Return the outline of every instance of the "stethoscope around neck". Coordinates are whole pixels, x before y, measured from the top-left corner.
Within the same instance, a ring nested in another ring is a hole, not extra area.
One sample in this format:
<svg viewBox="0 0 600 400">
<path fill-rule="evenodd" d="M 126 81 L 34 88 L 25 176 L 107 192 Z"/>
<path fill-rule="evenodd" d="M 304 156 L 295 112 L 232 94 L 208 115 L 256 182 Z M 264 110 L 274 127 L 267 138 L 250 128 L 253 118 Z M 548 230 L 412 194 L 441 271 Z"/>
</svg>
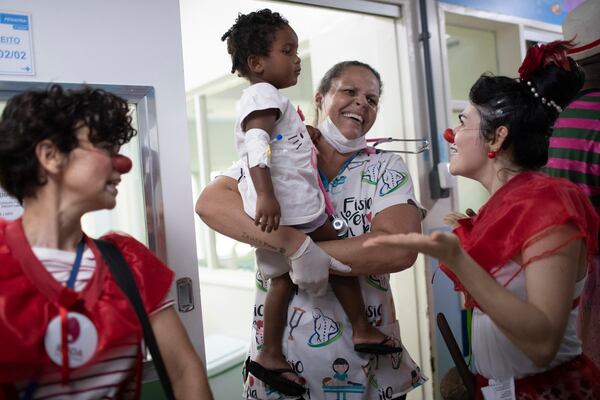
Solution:
<svg viewBox="0 0 600 400">
<path fill-rule="evenodd" d="M 389 152 L 407 154 L 419 154 L 424 152 L 430 150 L 430 142 L 426 139 L 400 139 L 389 137 L 385 138 L 372 138 L 366 139 L 367 143 L 371 143 L 371 147 L 384 152 Z M 376 147 L 388 143 L 416 143 L 416 148 L 412 150 L 400 149 L 389 148 L 383 149 Z"/>
<path fill-rule="evenodd" d="M 390 137 L 386 138 L 376 138 L 366 139 L 367 143 L 373 143 L 365 149 L 376 149 L 377 151 L 410 154 L 419 154 L 430 150 L 430 142 L 426 139 L 398 139 Z M 332 214 L 331 221 L 334 229 L 336 230 L 338 237 L 343 238 L 348 236 L 349 227 L 347 221 L 340 217 Z M 416 148 L 412 150 L 398 149 L 388 149 L 390 148 L 383 149 L 377 148 L 377 146 L 388 143 L 416 143 Z"/>
</svg>

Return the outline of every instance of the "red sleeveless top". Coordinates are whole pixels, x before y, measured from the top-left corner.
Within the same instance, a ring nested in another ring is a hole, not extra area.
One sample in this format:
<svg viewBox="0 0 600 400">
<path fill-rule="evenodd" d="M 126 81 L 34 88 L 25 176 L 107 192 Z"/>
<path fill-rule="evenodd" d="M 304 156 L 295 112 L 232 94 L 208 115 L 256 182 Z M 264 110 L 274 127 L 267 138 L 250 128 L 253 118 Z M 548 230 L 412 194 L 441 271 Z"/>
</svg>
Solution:
<svg viewBox="0 0 600 400">
<path fill-rule="evenodd" d="M 571 223 L 578 230 L 577 234 L 549 251 L 530 260 L 524 260 L 524 267 L 536 259 L 545 256 L 556 251 L 573 240 L 581 239 L 585 242 L 588 256 L 588 266 L 592 268 L 592 260 L 597 251 L 598 241 L 599 219 L 592 205 L 587 197 L 576 185 L 565 179 L 553 178 L 541 173 L 527 171 L 515 176 L 493 194 L 475 217 L 458 220 L 460 226 L 453 231 L 459 238 L 461 246 L 476 262 L 492 276 L 510 260 L 518 255 L 529 243 L 553 227 Z M 466 296 L 466 307 L 477 306 L 457 278 L 449 268 L 440 263 L 440 267 L 454 282 L 455 290 L 464 292 Z"/>
</svg>

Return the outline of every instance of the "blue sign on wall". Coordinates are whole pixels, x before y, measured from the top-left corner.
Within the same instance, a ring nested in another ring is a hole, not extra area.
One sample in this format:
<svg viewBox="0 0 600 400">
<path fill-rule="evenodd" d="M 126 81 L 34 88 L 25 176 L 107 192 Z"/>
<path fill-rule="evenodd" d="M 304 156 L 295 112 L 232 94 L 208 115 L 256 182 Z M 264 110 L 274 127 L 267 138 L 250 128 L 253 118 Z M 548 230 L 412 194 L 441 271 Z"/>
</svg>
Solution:
<svg viewBox="0 0 600 400">
<path fill-rule="evenodd" d="M 0 12 L 0 74 L 27 75 L 34 75 L 31 29 L 30 18 L 29 14 Z"/>
<path fill-rule="evenodd" d="M 479 10 L 540 21 L 557 25 L 561 25 L 565 16 L 578 5 L 586 0 L 438 0 L 445 3 L 454 4 Z"/>
</svg>

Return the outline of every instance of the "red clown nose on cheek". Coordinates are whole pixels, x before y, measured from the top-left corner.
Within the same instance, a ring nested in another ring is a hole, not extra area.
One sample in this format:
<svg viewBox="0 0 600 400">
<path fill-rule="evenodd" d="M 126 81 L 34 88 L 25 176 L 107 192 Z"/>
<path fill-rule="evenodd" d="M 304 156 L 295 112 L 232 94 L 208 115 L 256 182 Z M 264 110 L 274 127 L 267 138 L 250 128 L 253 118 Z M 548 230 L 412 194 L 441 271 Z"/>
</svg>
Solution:
<svg viewBox="0 0 600 400">
<path fill-rule="evenodd" d="M 444 131 L 443 136 L 444 138 L 448 143 L 453 144 L 455 135 L 453 130 L 450 128 L 448 128 Z"/>
<path fill-rule="evenodd" d="M 112 157 L 112 165 L 115 170 L 119 173 L 121 174 L 125 174 L 131 170 L 132 166 L 132 161 L 128 157 L 121 155 L 117 155 Z"/>
</svg>

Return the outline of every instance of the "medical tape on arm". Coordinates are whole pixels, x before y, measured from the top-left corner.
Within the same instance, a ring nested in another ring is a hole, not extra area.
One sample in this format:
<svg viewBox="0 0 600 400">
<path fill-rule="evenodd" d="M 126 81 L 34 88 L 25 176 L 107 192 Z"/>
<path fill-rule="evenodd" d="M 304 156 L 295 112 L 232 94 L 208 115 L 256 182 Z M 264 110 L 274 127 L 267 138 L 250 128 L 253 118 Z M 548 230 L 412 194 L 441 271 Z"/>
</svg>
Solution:
<svg viewBox="0 0 600 400">
<path fill-rule="evenodd" d="M 269 144 L 270 140 L 270 135 L 264 130 L 256 128 L 251 128 L 245 134 L 245 144 L 247 152 L 248 162 L 248 169 L 256 166 L 265 167 L 270 167 L 270 148 Z"/>
</svg>

